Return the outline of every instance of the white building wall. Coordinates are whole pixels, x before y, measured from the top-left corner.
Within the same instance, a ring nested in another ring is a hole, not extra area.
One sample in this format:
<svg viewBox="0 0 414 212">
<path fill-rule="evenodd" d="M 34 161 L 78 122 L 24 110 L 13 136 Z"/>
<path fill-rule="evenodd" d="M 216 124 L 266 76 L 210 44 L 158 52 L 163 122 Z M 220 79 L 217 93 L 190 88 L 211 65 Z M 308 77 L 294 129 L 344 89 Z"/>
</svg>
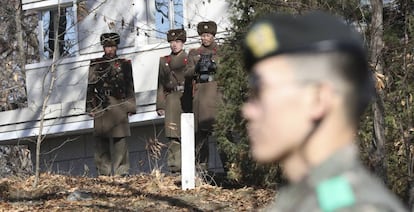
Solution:
<svg viewBox="0 0 414 212">
<path fill-rule="evenodd" d="M 216 21 L 218 29 L 216 37 L 224 37 L 227 33 L 230 24 L 229 4 L 224 0 L 212 0 L 208 1 L 202 0 L 184 0 L 184 16 L 186 17 L 184 20 L 184 24 L 187 34 L 190 38 L 190 42 L 196 42 L 199 40 L 197 32 L 197 24 L 201 21 Z"/>
</svg>

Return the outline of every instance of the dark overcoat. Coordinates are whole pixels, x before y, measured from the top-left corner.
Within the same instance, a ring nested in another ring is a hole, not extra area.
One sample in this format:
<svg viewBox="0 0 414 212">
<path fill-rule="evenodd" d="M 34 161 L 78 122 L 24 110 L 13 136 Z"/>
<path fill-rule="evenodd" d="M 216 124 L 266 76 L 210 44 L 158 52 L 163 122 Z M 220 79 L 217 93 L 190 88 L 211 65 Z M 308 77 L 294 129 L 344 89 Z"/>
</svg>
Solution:
<svg viewBox="0 0 414 212">
<path fill-rule="evenodd" d="M 111 137 L 125 137 L 131 135 L 129 125 L 128 114 L 136 113 L 136 105 L 134 87 L 133 82 L 131 61 L 120 58 L 107 58 L 104 57 L 91 60 L 89 70 L 86 107 L 87 112 L 94 114 L 94 136 Z"/>
<path fill-rule="evenodd" d="M 184 50 L 177 54 L 171 54 L 160 58 L 159 63 L 158 88 L 157 95 L 157 110 L 165 110 L 165 131 L 166 137 L 173 138 L 180 138 L 181 134 L 180 124 L 181 120 L 181 114 L 183 111 L 183 105 L 190 102 L 183 97 L 184 90 L 185 74 L 185 68 L 187 64 L 187 54 Z"/>
<path fill-rule="evenodd" d="M 218 83 L 216 78 L 212 80 L 204 83 L 200 83 L 195 80 L 196 83 L 193 86 L 194 93 L 192 109 L 193 109 L 195 120 L 195 130 L 213 131 L 213 127 L 217 114 L 217 110 L 219 105 L 221 101 L 221 94 L 218 89 Z M 220 71 L 220 67 L 219 46 L 214 41 L 209 47 L 201 46 L 198 48 L 190 50 L 188 57 L 188 64 L 186 70 L 186 75 L 189 76 L 197 77 L 197 73 L 195 73 L 196 64 L 197 64 L 202 54 L 212 54 L 212 60 L 216 63 L 217 67 L 216 73 Z"/>
</svg>

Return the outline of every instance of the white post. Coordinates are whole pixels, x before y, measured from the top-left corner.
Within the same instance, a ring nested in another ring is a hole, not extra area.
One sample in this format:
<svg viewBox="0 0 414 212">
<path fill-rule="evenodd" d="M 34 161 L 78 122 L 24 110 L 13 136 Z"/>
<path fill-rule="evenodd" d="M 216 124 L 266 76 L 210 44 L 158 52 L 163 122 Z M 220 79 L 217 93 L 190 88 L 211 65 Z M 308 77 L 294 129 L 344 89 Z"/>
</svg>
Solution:
<svg viewBox="0 0 414 212">
<path fill-rule="evenodd" d="M 182 189 L 185 190 L 190 189 L 194 189 L 195 185 L 195 159 L 194 124 L 194 117 L 193 113 L 182 113 L 181 116 L 181 168 L 182 174 L 181 172 L 182 180 L 181 178 Z"/>
</svg>

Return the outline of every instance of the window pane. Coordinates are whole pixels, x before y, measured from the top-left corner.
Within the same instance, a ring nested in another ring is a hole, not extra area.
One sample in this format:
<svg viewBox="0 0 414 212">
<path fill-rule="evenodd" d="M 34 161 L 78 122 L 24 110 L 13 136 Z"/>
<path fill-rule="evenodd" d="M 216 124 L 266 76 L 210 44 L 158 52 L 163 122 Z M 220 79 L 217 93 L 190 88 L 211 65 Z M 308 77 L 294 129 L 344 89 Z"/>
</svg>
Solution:
<svg viewBox="0 0 414 212">
<path fill-rule="evenodd" d="M 65 55 L 74 56 L 76 53 L 75 45 L 77 41 L 76 38 L 76 33 L 75 31 L 76 29 L 74 21 L 75 21 L 74 16 L 73 9 L 71 8 L 66 8 L 66 30 L 64 38 L 65 46 Z"/>
<path fill-rule="evenodd" d="M 62 8 L 60 12 L 60 17 L 58 17 L 59 14 L 57 10 L 53 10 L 47 11 L 42 12 L 43 30 L 43 41 L 44 45 L 43 50 L 43 55 L 40 55 L 44 58 L 51 58 L 53 57 L 55 33 L 56 29 L 58 32 L 58 38 L 59 40 L 57 48 L 60 56 L 73 56 L 75 53 L 75 48 L 74 48 L 76 40 L 75 33 L 76 27 L 75 29 L 74 24 L 73 11 L 71 7 L 69 8 Z"/>
<path fill-rule="evenodd" d="M 175 29 L 179 28 L 183 28 L 183 5 L 182 0 L 156 0 L 155 2 L 156 16 L 156 32 L 157 30 L 156 36 L 157 38 L 166 39 L 166 33 L 170 28 L 171 23 L 173 27 Z M 174 5 L 173 7 L 174 11 L 174 20 L 170 20 L 169 13 L 170 1 L 173 1 Z"/>
</svg>

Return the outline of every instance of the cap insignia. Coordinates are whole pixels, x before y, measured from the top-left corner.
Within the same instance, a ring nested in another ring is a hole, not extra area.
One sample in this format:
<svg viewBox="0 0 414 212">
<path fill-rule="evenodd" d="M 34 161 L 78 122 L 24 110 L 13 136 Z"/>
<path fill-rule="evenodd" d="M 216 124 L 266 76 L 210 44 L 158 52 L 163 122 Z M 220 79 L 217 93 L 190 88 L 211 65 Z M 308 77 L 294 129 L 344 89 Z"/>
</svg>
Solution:
<svg viewBox="0 0 414 212">
<path fill-rule="evenodd" d="M 251 50 L 256 58 L 259 58 L 277 50 L 278 48 L 278 44 L 277 40 L 276 35 L 272 26 L 268 23 L 259 23 L 259 24 L 253 27 L 250 31 L 246 38 L 246 41 L 248 46 Z"/>
</svg>

